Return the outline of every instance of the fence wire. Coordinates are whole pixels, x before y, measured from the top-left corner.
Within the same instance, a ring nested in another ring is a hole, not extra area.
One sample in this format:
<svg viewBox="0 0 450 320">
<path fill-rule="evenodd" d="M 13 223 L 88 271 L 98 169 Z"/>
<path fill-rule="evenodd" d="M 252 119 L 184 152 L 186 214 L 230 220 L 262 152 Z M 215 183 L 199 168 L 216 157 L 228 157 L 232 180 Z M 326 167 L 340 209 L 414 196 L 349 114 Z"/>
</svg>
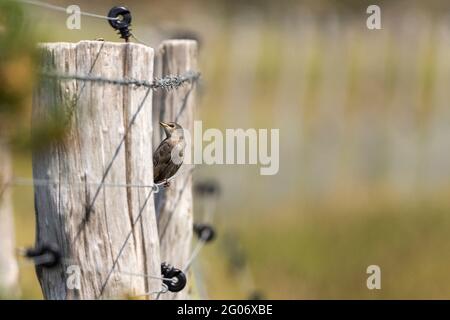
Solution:
<svg viewBox="0 0 450 320">
<path fill-rule="evenodd" d="M 67 13 L 67 7 L 64 7 L 51 4 L 40 1 L 30 0 L 14 0 L 17 2 L 25 4 L 32 5 L 48 9 Z M 116 21 L 121 19 L 119 17 L 115 17 L 115 18 L 97 14 L 83 11 L 80 11 L 80 15 L 88 16 L 90 17 L 102 19 Z"/>
<path fill-rule="evenodd" d="M 50 71 L 41 71 L 40 75 L 45 78 L 55 79 L 64 81 L 73 80 L 102 83 L 107 84 L 140 87 L 144 87 L 155 90 L 158 89 L 162 89 L 169 90 L 178 88 L 187 83 L 192 83 L 197 81 L 200 77 L 200 72 L 188 71 L 180 75 L 168 75 L 162 78 L 156 78 L 152 81 L 132 79 L 112 79 L 99 76 L 68 74 L 63 74 Z"/>
<path fill-rule="evenodd" d="M 102 284 L 100 294 L 98 298 L 102 297 L 112 274 L 120 274 L 133 277 L 139 277 L 159 280 L 164 281 L 173 281 L 173 279 L 156 275 L 118 270 L 116 268 L 118 264 L 119 260 L 123 253 L 127 243 L 134 231 L 134 227 L 140 220 L 147 204 L 151 197 L 151 195 L 155 193 L 154 185 L 149 185 L 147 186 L 136 186 L 139 187 L 152 188 L 146 198 L 137 216 L 133 222 L 131 228 L 119 250 L 119 252 L 114 260 L 112 267 L 108 270 L 106 278 Z M 199 255 L 206 243 L 206 241 L 200 237 L 197 243 L 182 270 L 183 273 L 187 273 L 195 260 Z M 167 285 L 163 283 L 160 291 L 152 291 L 133 296 L 133 298 L 137 298 L 152 295 L 156 295 L 156 300 L 158 300 L 162 294 L 169 292 Z M 203 212 L 203 221 L 212 222 L 215 209 L 215 206 L 208 206 L 205 212 Z M 22 180 L 16 178 L 8 185 L 32 185 L 40 182 L 39 180 L 35 181 L 31 179 Z M 37 265 L 46 263 L 45 257 L 33 258 L 33 264 Z M 78 264 L 74 259 L 63 257 L 62 260 L 65 264 Z M 56 181 L 49 181 L 45 180 L 41 182 L 44 186 L 57 183 Z M 88 272 L 104 272 L 105 270 L 97 267 L 93 270 L 88 270 Z M 111 187 L 129 187 L 133 185 L 124 185 L 112 184 Z M 188 171 L 188 175 L 192 175 L 193 167 Z M 23 255 L 24 249 L 17 250 Z M 176 177 L 174 176 L 169 179 L 173 179 Z M 87 272 L 84 268 L 83 272 Z"/>
<path fill-rule="evenodd" d="M 153 275 L 142 273 L 133 272 L 117 270 L 114 270 L 113 273 L 131 277 L 137 277 L 153 279 L 163 281 L 174 281 L 174 278 L 167 278 L 160 275 Z M 161 285 L 161 290 L 157 291 L 152 291 L 139 294 L 133 296 L 130 298 L 137 298 L 152 295 L 156 295 L 156 299 L 159 299 L 160 295 L 168 292 L 169 290 L 168 286 L 162 282 Z M 52 257 L 47 256 L 42 256 L 36 257 L 25 260 L 26 264 L 30 266 L 36 266 L 47 263 Z M 78 262 L 73 259 L 65 257 L 62 257 L 61 260 L 63 264 L 68 265 L 78 265 Z M 83 273 L 102 273 L 106 270 L 99 267 L 95 267 L 95 268 L 88 270 L 84 268 L 82 269 Z M 19 248 L 17 251 L 20 256 L 24 256 L 27 248 Z M 115 297 L 107 297 L 110 298 L 123 298 L 123 296 L 117 296 Z M 19 266 L 23 265 L 20 262 Z"/>
<path fill-rule="evenodd" d="M 3 185 L 0 189 L 0 196 L 2 196 L 5 190 L 11 186 L 20 185 L 45 186 L 54 185 L 79 186 L 92 185 L 97 186 L 93 198 L 86 211 L 86 216 L 91 211 L 103 187 L 149 188 L 151 188 L 137 216 L 133 221 L 130 232 L 126 236 L 122 245 L 101 287 L 100 294 L 101 298 L 110 278 L 113 273 L 119 273 L 131 276 L 137 276 L 162 280 L 172 280 L 160 276 L 118 271 L 115 269 L 134 230 L 135 225 L 139 222 L 144 211 L 152 195 L 159 191 L 159 187 L 167 182 L 156 184 L 107 183 L 106 179 L 131 129 L 139 114 L 143 108 L 151 90 L 161 89 L 168 90 L 176 89 L 188 83 L 193 86 L 188 90 L 176 117 L 176 122 L 185 110 L 187 102 L 195 83 L 200 79 L 200 73 L 195 71 L 188 71 L 180 75 L 170 75 L 160 78 L 154 78 L 153 81 L 132 79 L 125 78 L 121 79 L 111 79 L 99 76 L 93 76 L 92 72 L 103 48 L 103 43 L 95 58 L 87 75 L 69 74 L 63 74 L 48 70 L 43 70 L 39 73 L 41 77 L 63 81 L 75 80 L 84 82 L 76 96 L 71 102 L 70 109 L 70 114 L 75 113 L 78 102 L 87 82 L 91 82 L 114 85 L 141 87 L 147 88 L 145 95 L 131 119 L 120 142 L 115 151 L 112 158 L 106 167 L 99 182 L 82 181 L 80 182 L 70 182 L 42 179 L 29 179 L 21 177 L 14 178 Z M 60 12 L 67 12 L 67 8 L 39 1 L 29 0 L 16 0 L 20 3 L 37 6 Z M 203 247 L 205 242 L 200 239 L 183 269 L 183 273 L 187 271 L 192 263 L 198 255 Z M 121 18 L 111 18 L 106 16 L 88 12 L 80 11 L 81 15 L 108 20 L 118 20 Z M 160 291 L 146 293 L 137 297 L 156 294 L 158 300 L 160 295 L 169 291 L 167 285 L 163 284 Z M 86 225 L 87 221 L 84 216 L 81 222 L 74 240 L 76 241 Z M 163 231 L 163 236 L 172 215 L 177 208 L 181 197 L 181 193 Z M 139 42 L 144 43 L 133 34 L 131 36 Z M 186 179 L 189 179 L 193 169 L 189 171 Z M 173 180 L 177 175 L 168 179 L 168 181 Z M 34 261 L 35 264 L 40 261 Z"/>
</svg>

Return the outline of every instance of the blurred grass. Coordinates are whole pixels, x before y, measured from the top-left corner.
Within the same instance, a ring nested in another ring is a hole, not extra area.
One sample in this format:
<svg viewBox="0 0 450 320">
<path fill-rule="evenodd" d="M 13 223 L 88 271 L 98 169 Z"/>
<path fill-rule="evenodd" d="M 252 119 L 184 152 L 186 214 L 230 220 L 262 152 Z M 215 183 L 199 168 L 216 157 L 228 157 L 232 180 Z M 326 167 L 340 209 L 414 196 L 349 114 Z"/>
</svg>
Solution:
<svg viewBox="0 0 450 320">
<path fill-rule="evenodd" d="M 34 245 L 35 241 L 35 224 L 34 201 L 33 191 L 32 187 L 26 186 L 14 187 L 13 198 L 15 215 L 16 237 L 16 247 L 29 247 Z M 27 299 L 39 299 L 43 297 L 35 274 L 34 265 L 26 260 L 19 258 L 19 265 L 20 271 L 19 278 L 22 298 Z M 30 161 L 31 155 L 22 152 L 17 154 L 13 159 L 14 172 L 16 176 L 27 177 L 32 177 L 31 163 Z"/>
<path fill-rule="evenodd" d="M 368 209 L 364 207 L 358 209 L 328 208 L 317 204 L 299 212 L 293 212 L 276 215 L 260 215 L 249 224 L 234 220 L 227 227 L 234 229 L 246 254 L 255 279 L 256 288 L 263 292 L 266 298 L 282 299 L 450 299 L 448 289 L 450 260 L 448 253 L 450 247 L 448 207 L 429 203 L 421 203 L 417 205 L 378 204 Z M 222 266 L 228 264 L 218 243 L 215 248 L 210 248 L 203 262 L 210 271 L 207 277 L 212 298 L 247 298 L 251 291 L 240 288 L 243 279 Z M 369 291 L 366 286 L 366 267 L 374 264 L 380 266 L 382 271 L 382 290 Z"/>
</svg>

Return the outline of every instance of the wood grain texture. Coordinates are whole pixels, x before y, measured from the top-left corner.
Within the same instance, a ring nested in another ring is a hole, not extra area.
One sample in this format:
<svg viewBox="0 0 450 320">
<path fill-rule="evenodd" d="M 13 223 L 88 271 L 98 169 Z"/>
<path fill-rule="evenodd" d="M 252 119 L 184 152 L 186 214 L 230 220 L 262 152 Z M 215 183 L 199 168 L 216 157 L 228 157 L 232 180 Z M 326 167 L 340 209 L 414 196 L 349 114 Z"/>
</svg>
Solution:
<svg viewBox="0 0 450 320">
<path fill-rule="evenodd" d="M 18 265 L 15 256 L 15 236 L 13 218 L 13 212 L 11 188 L 7 186 L 12 177 L 11 157 L 10 154 L 9 149 L 6 144 L 0 141 L 0 297 L 14 298 L 18 293 Z"/>
<path fill-rule="evenodd" d="M 161 253 L 161 260 L 166 262 L 178 268 L 183 269 L 191 253 L 191 248 L 193 221 L 192 175 L 188 167 L 185 163 L 180 169 L 181 173 L 170 183 L 170 187 L 159 193 L 156 198 L 156 207 Z M 160 129 L 158 133 L 155 128 L 159 127 L 159 121 L 176 121 L 186 130 L 193 134 L 193 129 L 195 98 L 195 84 L 188 84 L 176 90 L 156 92 L 154 98 L 154 126 L 155 130 L 154 139 L 155 148 L 164 139 L 164 132 Z M 190 40 L 166 40 L 159 46 L 155 61 L 155 74 L 159 77 L 168 75 L 181 74 L 187 71 L 197 71 L 197 42 Z M 169 293 L 160 297 L 164 299 L 186 299 L 189 295 L 189 274 L 188 276 L 188 284 L 185 289 L 178 293 Z"/>
<path fill-rule="evenodd" d="M 37 88 L 33 100 L 33 123 L 38 123 L 62 111 L 69 118 L 67 132 L 63 140 L 33 154 L 33 175 L 35 179 L 49 179 L 65 183 L 46 186 L 35 186 L 35 202 L 37 222 L 37 244 L 52 242 L 59 246 L 65 259 L 62 265 L 52 269 L 36 268 L 45 299 L 101 299 L 118 298 L 128 295 L 132 296 L 161 289 L 161 281 L 143 277 L 129 276 L 125 272 L 160 276 L 159 242 L 155 216 L 153 195 L 149 193 L 150 189 L 101 186 L 89 183 L 100 182 L 111 160 L 115 159 L 105 179 L 105 184 L 140 184 L 151 185 L 153 181 L 152 154 L 152 92 L 145 98 L 148 89 L 91 82 L 44 79 Z M 83 41 L 76 44 L 68 43 L 41 44 L 43 67 L 61 73 L 98 76 L 115 79 L 130 78 L 150 81 L 153 77 L 153 49 L 139 44 L 92 41 Z M 67 265 L 78 265 L 81 271 L 81 288 L 77 290 L 67 289 Z M 133 115 L 143 102 L 142 108 L 122 145 L 121 142 Z M 116 259 L 115 269 L 124 273 L 114 272 L 108 276 Z M 133 229 L 132 224 L 141 212 L 142 214 Z M 126 238 L 131 232 L 130 238 L 124 246 Z M 64 186 L 68 183 L 77 183 L 71 186 Z M 119 253 L 123 246 L 123 251 L 119 259 Z"/>
</svg>

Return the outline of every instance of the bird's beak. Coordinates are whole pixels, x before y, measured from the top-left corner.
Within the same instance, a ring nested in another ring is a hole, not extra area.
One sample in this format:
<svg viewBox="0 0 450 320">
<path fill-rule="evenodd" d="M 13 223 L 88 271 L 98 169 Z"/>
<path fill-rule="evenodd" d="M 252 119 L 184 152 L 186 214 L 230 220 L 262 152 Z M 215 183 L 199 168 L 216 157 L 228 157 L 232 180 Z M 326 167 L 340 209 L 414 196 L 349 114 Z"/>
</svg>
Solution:
<svg viewBox="0 0 450 320">
<path fill-rule="evenodd" d="M 169 125 L 168 124 L 163 122 L 159 122 L 161 126 L 165 128 L 169 127 Z"/>
</svg>

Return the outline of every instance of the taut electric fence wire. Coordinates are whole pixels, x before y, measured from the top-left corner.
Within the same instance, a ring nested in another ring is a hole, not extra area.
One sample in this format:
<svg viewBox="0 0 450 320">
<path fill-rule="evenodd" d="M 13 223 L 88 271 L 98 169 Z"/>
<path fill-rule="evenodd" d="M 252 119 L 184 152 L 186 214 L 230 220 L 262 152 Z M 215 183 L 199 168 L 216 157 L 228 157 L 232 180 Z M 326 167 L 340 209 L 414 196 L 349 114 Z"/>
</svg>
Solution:
<svg viewBox="0 0 450 320">
<path fill-rule="evenodd" d="M 136 40 L 137 42 L 146 45 L 150 45 L 145 42 L 132 33 L 130 28 L 131 17 L 130 13 L 128 9 L 124 7 L 113 7 L 110 11 L 108 16 L 93 13 L 84 11 L 80 11 L 79 14 L 85 16 L 107 20 L 113 28 L 117 30 L 123 39 L 127 41 L 130 36 Z M 68 13 L 66 7 L 59 6 L 40 1 L 30 0 L 14 0 L 20 3 L 37 6 L 43 8 L 61 12 Z"/>
<path fill-rule="evenodd" d="M 132 128 L 135 121 L 140 112 L 143 108 L 151 90 L 149 87 L 146 91 L 145 95 L 133 116 L 132 117 L 127 127 L 123 136 L 116 149 L 112 158 L 107 166 L 101 179 L 100 184 L 97 189 L 90 204 L 88 205 L 85 216 L 84 216 L 80 225 L 79 231 L 78 231 L 74 241 L 76 241 L 84 228 L 86 224 L 87 219 L 89 215 L 92 211 L 92 209 L 97 199 L 109 173 L 115 161 L 120 153 L 120 151 L 125 142 L 128 135 Z"/>
<path fill-rule="evenodd" d="M 134 230 L 135 225 L 138 223 L 151 196 L 153 192 L 151 189 L 148 195 L 145 199 L 144 203 L 139 212 L 137 216 L 133 221 L 131 227 L 131 229 L 125 238 L 125 239 L 121 247 L 117 256 L 114 260 L 113 264 L 110 270 L 109 270 L 105 280 L 102 285 L 100 291 L 100 297 L 103 295 L 104 291 L 109 280 L 114 270 L 118 263 L 119 259 L 121 256 L 124 250 L 129 239 L 132 235 Z"/>
<path fill-rule="evenodd" d="M 200 223 L 194 224 L 194 230 L 199 239 L 188 260 L 182 270 L 175 269 L 169 265 L 162 264 L 162 276 L 116 270 L 115 268 L 131 236 L 135 226 L 140 219 L 144 209 L 151 196 L 155 191 L 152 186 L 138 186 L 141 187 L 152 187 L 138 215 L 133 222 L 130 232 L 127 235 L 112 266 L 108 271 L 107 277 L 103 283 L 99 297 L 102 297 L 105 288 L 112 274 L 116 273 L 129 276 L 148 278 L 155 279 L 163 281 L 162 288 L 160 291 L 153 291 L 134 296 L 134 298 L 156 294 L 156 299 L 159 299 L 160 295 L 169 292 L 176 292 L 184 288 L 186 281 L 185 275 L 196 258 L 197 258 L 205 244 L 213 240 L 215 236 L 215 231 L 211 225 Z M 22 255 L 32 259 L 35 265 L 42 265 L 50 267 L 54 266 L 59 260 L 67 264 L 76 264 L 75 260 L 59 256 L 59 251 L 47 245 L 43 247 L 50 252 L 41 252 L 43 248 L 34 250 L 35 254 L 30 254 L 31 250 L 19 249 L 18 252 Z M 196 186 L 196 190 L 200 195 L 209 197 L 218 191 L 211 190 L 212 187 L 205 184 L 201 186 Z M 203 219 L 207 221 L 211 221 L 214 213 L 213 207 L 208 206 L 208 210 L 203 214 Z M 25 185 L 39 183 L 39 180 L 35 181 L 29 179 L 20 181 L 15 178 L 10 184 L 24 182 Z M 59 182 L 43 180 L 43 186 L 52 183 L 57 183 Z M 105 271 L 99 267 L 94 270 L 86 270 L 89 272 Z M 113 187 L 122 186 L 128 185 L 113 185 Z M 189 172 L 191 174 L 192 168 Z"/>
<path fill-rule="evenodd" d="M 56 11 L 65 12 L 67 13 L 67 8 L 47 3 L 41 1 L 27 0 L 15 0 L 16 2 L 37 6 L 48 9 Z M 80 11 L 80 14 L 86 16 L 102 19 L 114 21 L 120 20 L 120 18 L 118 17 L 110 17 L 93 13 L 88 12 Z"/>
<path fill-rule="evenodd" d="M 71 100 L 70 107 L 68 117 L 67 116 L 66 124 L 71 120 L 76 107 L 83 91 L 84 91 L 86 84 L 86 82 L 84 82 L 76 96 Z M 89 76 L 90 76 L 97 62 L 104 47 L 104 42 L 103 42 L 99 49 L 89 70 L 88 75 Z"/>
<path fill-rule="evenodd" d="M 78 186 L 83 187 L 87 185 L 94 186 L 99 186 L 102 184 L 99 182 L 84 181 L 78 182 L 66 182 L 54 180 L 46 179 L 36 179 L 21 177 L 14 177 L 9 183 L 10 186 L 50 186 L 55 185 L 71 187 Z M 157 193 L 160 186 L 164 185 L 164 183 L 153 184 L 149 184 L 117 183 L 103 183 L 103 186 L 107 187 L 118 188 L 130 188 L 145 189 L 150 188 L 154 189 L 154 192 Z M 172 177 L 167 181 L 171 181 L 174 177 Z"/>
<path fill-rule="evenodd" d="M 187 272 L 194 261 L 200 253 L 204 246 L 215 238 L 215 231 L 213 227 L 208 223 L 212 223 L 213 217 L 215 210 L 215 206 L 209 206 L 202 208 L 206 211 L 203 213 L 203 219 L 206 223 L 194 223 L 194 231 L 198 237 L 198 242 L 187 261 L 183 269 L 183 272 Z M 214 184 L 210 182 L 205 182 L 203 183 L 199 183 L 195 188 L 198 194 L 206 198 L 208 198 L 217 194 L 218 194 L 218 187 Z M 214 197 L 214 202 L 216 202 L 216 197 Z"/>
<path fill-rule="evenodd" d="M 147 189 L 152 188 L 154 193 L 158 193 L 161 188 L 172 181 L 184 172 L 180 170 L 176 174 L 164 181 L 159 183 L 146 184 L 126 183 L 110 183 L 104 182 L 103 184 L 98 181 L 82 181 L 78 182 L 74 181 L 68 182 L 61 181 L 48 179 L 37 179 L 22 177 L 14 177 L 11 179 L 0 188 L 0 198 L 3 193 L 8 187 L 17 186 L 51 186 L 55 185 L 71 187 L 77 187 L 75 186 L 83 187 L 87 185 L 94 186 L 101 186 L 115 188 L 128 188 Z"/>
<path fill-rule="evenodd" d="M 24 257 L 34 265 L 52 268 L 61 263 L 63 265 L 78 265 L 77 261 L 65 257 L 61 257 L 58 247 L 53 244 L 44 244 L 43 246 L 36 248 L 18 248 L 17 252 L 19 255 Z M 135 297 L 147 296 L 149 295 L 156 294 L 158 299 L 160 295 L 169 292 L 167 291 L 172 291 L 181 285 L 184 287 L 185 283 L 185 279 L 184 275 L 175 274 L 171 275 L 164 271 L 167 267 L 166 263 L 161 265 L 162 272 L 160 276 L 141 273 L 131 272 L 118 270 L 114 270 L 113 273 L 120 274 L 126 276 L 148 278 L 154 279 L 162 281 L 162 287 L 160 291 L 155 291 L 137 295 Z M 90 270 L 83 269 L 83 273 L 89 273 L 102 272 L 105 270 L 99 267 L 95 267 L 94 269 Z"/>
</svg>

